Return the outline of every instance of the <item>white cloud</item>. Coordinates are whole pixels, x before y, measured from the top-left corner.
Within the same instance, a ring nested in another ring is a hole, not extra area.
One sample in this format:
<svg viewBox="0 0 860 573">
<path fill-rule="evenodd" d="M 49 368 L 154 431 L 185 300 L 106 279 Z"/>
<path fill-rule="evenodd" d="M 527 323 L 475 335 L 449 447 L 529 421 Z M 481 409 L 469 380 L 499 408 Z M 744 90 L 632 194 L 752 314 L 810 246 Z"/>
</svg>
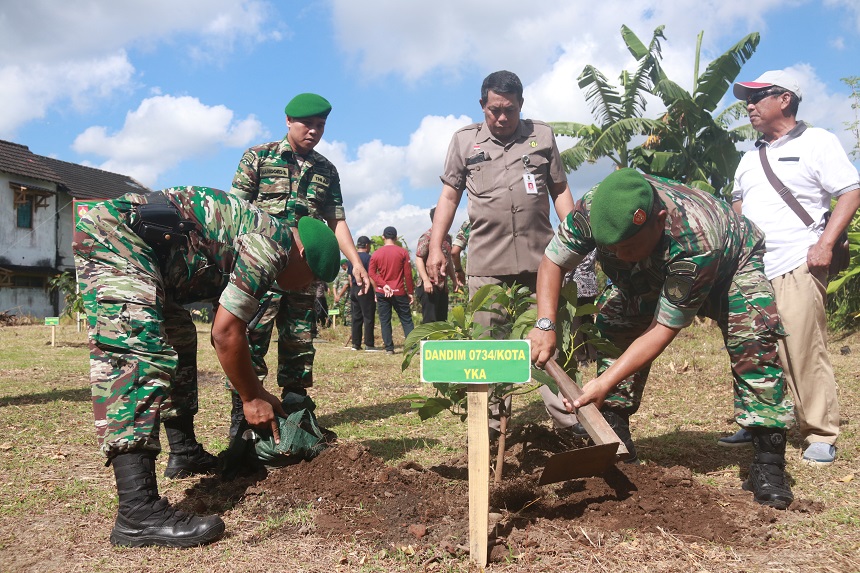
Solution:
<svg viewBox="0 0 860 573">
<path fill-rule="evenodd" d="M 127 114 L 124 125 L 118 132 L 111 134 L 105 126 L 92 126 L 75 138 L 73 147 L 77 153 L 108 157 L 99 167 L 106 170 L 130 175 L 148 186 L 153 186 L 161 174 L 183 161 L 210 153 L 214 146 L 246 147 L 264 135 L 263 125 L 253 116 L 236 120 L 232 111 L 221 105 L 209 106 L 192 97 L 175 97 L 167 95 L 144 99 L 137 109 Z"/>
<path fill-rule="evenodd" d="M 352 158 L 345 143 L 323 141 L 315 148 L 336 165 L 340 174 L 348 222 L 354 237 L 362 235 L 380 235 L 385 226 L 394 225 L 410 246 L 414 246 L 419 236 L 429 226 L 428 207 L 419 207 L 417 203 L 435 202 L 441 189 L 440 176 L 449 142 L 454 131 L 474 121 L 466 116 L 426 116 L 410 137 L 407 146 L 388 145 L 376 140 L 360 145 Z M 403 189 L 425 189 L 423 196 L 404 196 Z M 465 198 L 455 222 L 465 218 Z"/>
<path fill-rule="evenodd" d="M 270 40 L 278 40 L 285 34 L 269 3 L 258 0 L 190 0 L 179 2 L 168 0 L 105 3 L 99 0 L 83 0 L 70 3 L 59 3 L 48 0 L 6 0 L 0 15 L 0 118 L 0 137 L 12 139 L 20 127 L 33 120 L 45 117 L 50 109 L 69 100 L 77 111 L 88 109 L 113 95 L 117 91 L 134 89 L 135 69 L 127 53 L 128 49 L 152 50 L 165 43 L 184 45 L 176 52 L 182 57 L 216 63 L 238 43 L 247 46 Z"/>
<path fill-rule="evenodd" d="M 49 108 L 60 98 L 68 98 L 77 110 L 87 109 L 94 103 L 92 98 L 103 98 L 116 90 L 126 88 L 133 78 L 134 69 L 123 52 L 97 59 L 57 64 L 29 64 L 25 67 L 17 65 L 0 66 L 0 100 L 3 104 L 0 108 L 0 137 L 11 138 L 17 129 L 28 122 L 45 116 Z"/>
</svg>

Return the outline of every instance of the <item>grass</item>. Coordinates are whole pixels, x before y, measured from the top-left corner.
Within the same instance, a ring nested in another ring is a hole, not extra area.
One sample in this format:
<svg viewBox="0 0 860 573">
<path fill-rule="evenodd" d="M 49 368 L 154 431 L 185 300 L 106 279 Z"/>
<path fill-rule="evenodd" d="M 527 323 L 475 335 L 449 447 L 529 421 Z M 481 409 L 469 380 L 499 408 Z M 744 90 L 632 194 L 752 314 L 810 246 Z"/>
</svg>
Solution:
<svg viewBox="0 0 860 573">
<path fill-rule="evenodd" d="M 85 335 L 69 324 L 57 328 L 57 346 L 50 347 L 50 328 L 32 325 L 0 328 L 0 523 L 0 573 L 8 571 L 270 571 L 471 571 L 466 558 L 427 562 L 433 552 L 408 547 L 372 548 L 361 543 L 326 540 L 313 533 L 313 507 L 301 506 L 260 519 L 255 517 L 267 501 L 256 496 L 240 497 L 222 512 L 229 535 L 214 545 L 182 551 L 153 548 L 133 550 L 111 548 L 107 539 L 117 509 L 112 473 L 96 450 L 90 401 Z M 671 535 L 644 535 L 639 532 L 591 532 L 568 553 L 523 559 L 513 554 L 488 570 L 525 572 L 580 569 L 571 563 L 588 563 L 596 571 L 672 571 L 856 571 L 860 549 L 860 457 L 857 424 L 860 419 L 860 334 L 831 341 L 831 355 L 840 385 L 842 421 L 838 463 L 828 468 L 810 468 L 799 463 L 801 447 L 797 433 L 789 434 L 788 465 L 796 498 L 820 504 L 819 511 L 792 513 L 774 527 L 756 559 L 711 545 L 686 543 Z M 733 432 L 729 364 L 716 328 L 696 325 L 682 332 L 653 367 L 643 406 L 630 422 L 640 456 L 652 464 L 690 466 L 696 479 L 720 488 L 736 489 L 750 459 L 748 450 L 714 456 L 716 438 Z M 334 429 L 342 439 L 359 442 L 392 466 L 409 459 L 428 467 L 464 453 L 466 426 L 453 416 L 442 415 L 423 423 L 399 396 L 429 391 L 418 382 L 417 360 L 406 372 L 400 372 L 401 355 L 353 353 L 342 347 L 348 331 L 341 326 L 325 331 L 317 346 L 314 395 L 321 424 Z M 222 374 L 208 341 L 208 325 L 199 325 L 200 409 L 196 422 L 198 437 L 211 452 L 226 448 L 230 405 Z M 526 421 L 548 423 L 537 394 L 515 398 L 514 425 Z M 159 480 L 160 491 L 175 503 L 185 503 L 198 480 Z M 288 537 L 278 530 L 285 525 L 308 528 L 308 534 Z M 402 344 L 402 331 L 395 325 L 396 344 Z M 159 475 L 163 472 L 167 456 L 159 456 Z"/>
</svg>

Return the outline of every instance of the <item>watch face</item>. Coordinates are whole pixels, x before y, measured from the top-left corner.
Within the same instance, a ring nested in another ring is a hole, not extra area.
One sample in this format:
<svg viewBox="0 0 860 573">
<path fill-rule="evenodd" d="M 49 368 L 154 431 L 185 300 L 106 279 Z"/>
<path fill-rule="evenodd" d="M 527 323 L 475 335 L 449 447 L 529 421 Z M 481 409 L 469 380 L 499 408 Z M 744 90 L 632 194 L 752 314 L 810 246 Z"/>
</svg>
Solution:
<svg viewBox="0 0 860 573">
<path fill-rule="evenodd" d="M 539 329 L 546 330 L 551 330 L 553 327 L 553 322 L 549 319 L 544 317 L 539 319 L 536 323 L 536 325 Z"/>
</svg>

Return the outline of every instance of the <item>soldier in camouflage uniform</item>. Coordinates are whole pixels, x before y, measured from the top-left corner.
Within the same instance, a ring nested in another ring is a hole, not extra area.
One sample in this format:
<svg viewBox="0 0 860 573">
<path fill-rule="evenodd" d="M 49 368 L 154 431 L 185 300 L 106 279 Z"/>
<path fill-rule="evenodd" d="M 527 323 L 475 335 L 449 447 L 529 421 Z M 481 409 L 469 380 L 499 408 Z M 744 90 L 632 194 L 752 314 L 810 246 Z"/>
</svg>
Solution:
<svg viewBox="0 0 860 573">
<path fill-rule="evenodd" d="M 349 303 L 350 280 L 347 271 L 348 261 L 345 259 L 341 259 L 341 268 L 336 279 L 332 285 L 332 290 L 333 304 L 337 307 L 343 325 L 351 325 L 351 305 Z"/>
<path fill-rule="evenodd" d="M 309 216 L 325 221 L 334 230 L 341 250 L 353 266 L 357 282 L 365 293 L 370 285 L 366 272 L 360 262 L 345 216 L 339 175 L 334 165 L 313 149 L 322 138 L 331 104 L 319 95 L 306 93 L 295 96 L 285 108 L 288 133 L 284 139 L 252 147 L 243 154 L 232 183 L 231 192 L 291 226 L 295 226 L 302 217 Z M 269 371 L 265 361 L 274 325 L 278 327 L 278 357 L 277 380 L 283 395 L 292 392 L 305 395 L 313 384 L 312 369 L 315 351 L 312 341 L 314 334 L 314 292 L 269 292 L 261 305 L 261 314 L 251 324 L 248 333 L 255 371 L 262 382 Z M 241 422 L 242 407 L 238 396 L 234 395 L 230 437 L 234 435 Z"/>
<path fill-rule="evenodd" d="M 146 195 L 130 194 L 95 206 L 77 224 L 73 245 L 78 281 L 88 320 L 94 418 L 99 446 L 114 468 L 120 505 L 110 542 L 117 545 L 160 545 L 184 547 L 211 542 L 224 532 L 224 522 L 217 516 L 197 517 L 176 510 L 158 497 L 154 461 L 160 449 L 159 422 L 164 421 L 171 449 L 168 470 L 190 474 L 210 470 L 213 457 L 204 451 L 194 436 L 193 418 L 197 411 L 196 362 L 196 331 L 189 313 L 181 304 L 219 301 L 212 329 L 212 341 L 225 373 L 245 401 L 244 412 L 251 425 L 277 430 L 274 413 L 285 415 L 278 399 L 264 390 L 253 370 L 245 333 L 248 323 L 258 311 L 261 299 L 276 281 L 283 288 L 302 288 L 315 278 L 330 280 L 337 274 L 338 250 L 334 234 L 325 224 L 311 219 L 299 226 L 296 241 L 292 230 L 242 200 L 215 189 L 191 187 L 175 188 Z"/>
<path fill-rule="evenodd" d="M 467 248 L 471 229 L 471 221 L 467 218 L 461 225 L 451 243 L 451 257 L 458 284 L 466 286 L 466 276 L 462 264 L 462 252 Z"/>
<path fill-rule="evenodd" d="M 731 360 L 737 422 L 758 437 L 755 456 L 745 488 L 753 491 L 757 502 L 784 509 L 794 499 L 784 474 L 785 428 L 793 422 L 792 406 L 786 392 L 784 373 L 777 356 L 777 343 L 784 335 L 774 300 L 774 293 L 763 273 L 764 236 L 750 221 L 707 193 L 641 174 L 632 169 L 620 169 L 580 199 L 547 248 L 539 270 L 537 298 L 539 321 L 530 335 L 534 363 L 541 368 L 557 349 L 554 322 L 564 269 L 573 268 L 596 246 L 599 263 L 613 284 L 598 297 L 598 330 L 624 352 L 615 360 L 600 356 L 597 378 L 583 386 L 583 397 L 567 408 L 595 402 L 631 451 L 631 462 L 636 459 L 629 429 L 629 416 L 638 410 L 651 363 L 697 315 L 715 319 L 720 327 Z"/>
</svg>

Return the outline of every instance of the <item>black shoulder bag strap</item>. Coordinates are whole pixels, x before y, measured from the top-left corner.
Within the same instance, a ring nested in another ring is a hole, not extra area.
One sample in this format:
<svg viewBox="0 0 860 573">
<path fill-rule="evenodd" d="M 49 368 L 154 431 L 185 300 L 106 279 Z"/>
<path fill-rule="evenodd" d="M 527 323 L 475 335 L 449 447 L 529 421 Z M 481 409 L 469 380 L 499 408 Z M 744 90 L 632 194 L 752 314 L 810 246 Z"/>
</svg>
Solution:
<svg viewBox="0 0 860 573">
<path fill-rule="evenodd" d="M 779 179 L 773 171 L 769 163 L 766 153 L 766 145 L 762 144 L 759 147 L 759 155 L 763 168 L 768 180 L 780 196 L 808 228 L 813 223 L 813 219 L 803 207 L 799 203 L 791 192 Z"/>
</svg>

